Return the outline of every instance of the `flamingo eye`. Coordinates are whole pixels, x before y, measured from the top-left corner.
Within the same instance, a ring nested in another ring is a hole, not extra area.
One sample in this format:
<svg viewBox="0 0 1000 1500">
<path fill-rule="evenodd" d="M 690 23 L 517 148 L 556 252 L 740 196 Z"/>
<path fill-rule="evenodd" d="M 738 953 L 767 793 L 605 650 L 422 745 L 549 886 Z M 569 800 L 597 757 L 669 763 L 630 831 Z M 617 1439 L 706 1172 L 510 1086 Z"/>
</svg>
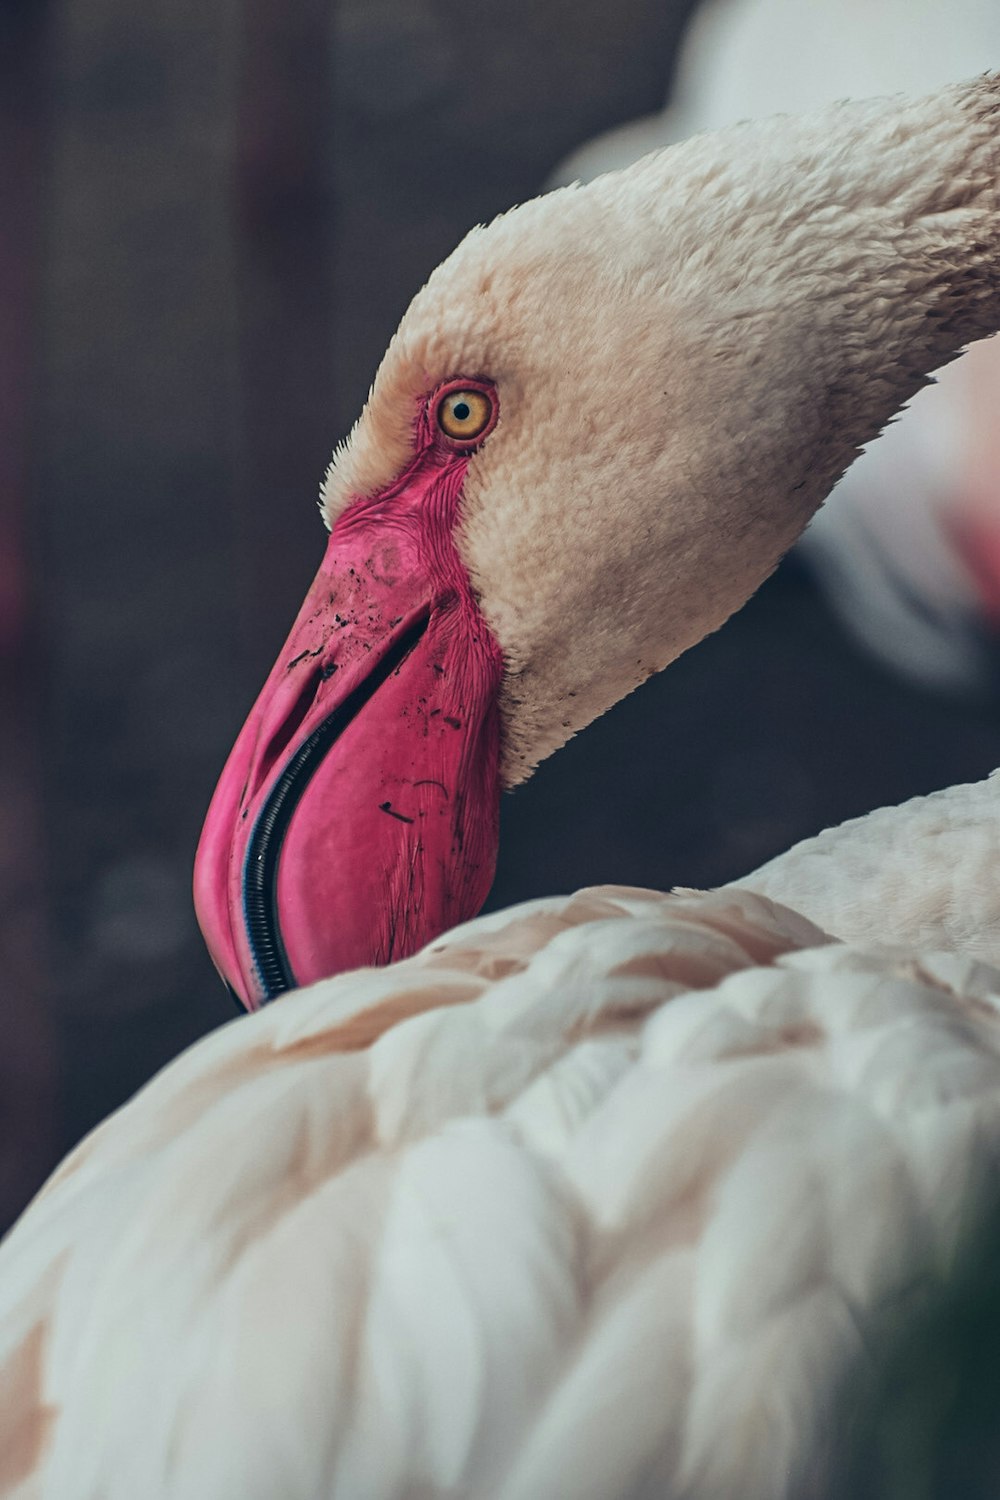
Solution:
<svg viewBox="0 0 1000 1500">
<path fill-rule="evenodd" d="M 483 391 L 475 389 L 455 389 L 445 394 L 438 407 L 437 422 L 442 432 L 451 439 L 464 442 L 474 440 L 483 434 L 492 422 L 495 408 L 490 396 Z"/>
</svg>

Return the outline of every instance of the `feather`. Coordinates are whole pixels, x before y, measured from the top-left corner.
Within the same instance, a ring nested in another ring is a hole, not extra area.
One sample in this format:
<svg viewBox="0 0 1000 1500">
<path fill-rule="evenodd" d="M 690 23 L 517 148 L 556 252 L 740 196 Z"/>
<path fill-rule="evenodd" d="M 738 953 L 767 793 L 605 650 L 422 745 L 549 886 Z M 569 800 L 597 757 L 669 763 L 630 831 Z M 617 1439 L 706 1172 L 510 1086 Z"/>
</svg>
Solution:
<svg viewBox="0 0 1000 1500">
<path fill-rule="evenodd" d="M 981 965 L 831 944 L 809 923 L 758 895 L 740 891 L 665 896 L 607 890 L 542 902 L 472 923 L 397 967 L 329 980 L 214 1034 L 170 1066 L 88 1141 L 76 1165 L 51 1184 L 0 1251 L 0 1376 L 16 1394 L 0 1414 L 6 1452 L 24 1452 L 43 1500 L 190 1497 L 294 1500 L 468 1496 L 795 1497 L 810 1474 L 836 1475 L 859 1392 L 872 1390 L 897 1328 L 927 1305 L 974 1240 L 996 1182 L 1000 1127 L 1000 976 Z M 402 1018 L 359 1048 L 353 1022 L 387 1006 Z"/>
</svg>

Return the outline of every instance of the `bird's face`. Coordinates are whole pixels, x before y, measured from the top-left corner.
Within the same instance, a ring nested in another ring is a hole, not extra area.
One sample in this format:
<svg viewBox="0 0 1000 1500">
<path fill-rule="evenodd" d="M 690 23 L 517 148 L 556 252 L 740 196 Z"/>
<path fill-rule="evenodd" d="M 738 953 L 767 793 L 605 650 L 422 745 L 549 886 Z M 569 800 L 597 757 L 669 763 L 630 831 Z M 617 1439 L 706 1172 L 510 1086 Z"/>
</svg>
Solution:
<svg viewBox="0 0 1000 1500">
<path fill-rule="evenodd" d="M 386 355 L 359 425 L 335 458 L 322 495 L 330 536 L 322 567 L 224 772 L 206 821 L 196 865 L 196 906 L 211 951 L 227 982 L 248 1007 L 342 969 L 400 958 L 478 909 L 493 877 L 500 789 L 737 609 L 775 564 L 851 459 L 935 366 L 995 319 L 995 279 L 970 273 L 970 261 L 997 224 L 992 127 L 957 92 L 937 106 L 864 105 L 826 113 L 808 124 L 770 121 L 686 143 L 621 173 L 529 203 L 467 238 L 416 297 Z"/>
</svg>

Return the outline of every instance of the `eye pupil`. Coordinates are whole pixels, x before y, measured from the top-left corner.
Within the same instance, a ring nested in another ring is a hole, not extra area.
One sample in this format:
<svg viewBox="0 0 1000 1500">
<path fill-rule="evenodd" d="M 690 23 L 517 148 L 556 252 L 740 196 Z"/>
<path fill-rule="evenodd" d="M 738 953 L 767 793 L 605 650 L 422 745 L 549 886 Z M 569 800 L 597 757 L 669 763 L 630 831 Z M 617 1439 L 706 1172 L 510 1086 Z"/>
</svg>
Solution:
<svg viewBox="0 0 1000 1500">
<path fill-rule="evenodd" d="M 455 404 L 453 410 L 453 414 L 458 421 L 465 421 L 471 416 L 471 410 L 467 402 L 461 401 Z"/>
</svg>

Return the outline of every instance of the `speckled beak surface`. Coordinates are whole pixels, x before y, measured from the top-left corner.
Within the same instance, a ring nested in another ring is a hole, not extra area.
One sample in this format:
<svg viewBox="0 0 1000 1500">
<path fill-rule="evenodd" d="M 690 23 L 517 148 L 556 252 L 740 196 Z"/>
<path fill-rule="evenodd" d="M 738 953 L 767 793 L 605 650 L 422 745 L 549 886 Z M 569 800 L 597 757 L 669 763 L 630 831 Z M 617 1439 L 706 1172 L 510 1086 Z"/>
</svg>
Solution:
<svg viewBox="0 0 1000 1500">
<path fill-rule="evenodd" d="M 430 449 L 386 493 L 354 503 L 335 523 L 324 559 L 291 633 L 229 758 L 208 811 L 195 863 L 195 902 L 204 935 L 218 970 L 243 1004 L 252 1010 L 285 991 L 343 970 L 402 958 L 480 908 L 492 881 L 497 849 L 500 652 L 481 619 L 451 537 L 467 456 Z"/>
</svg>

